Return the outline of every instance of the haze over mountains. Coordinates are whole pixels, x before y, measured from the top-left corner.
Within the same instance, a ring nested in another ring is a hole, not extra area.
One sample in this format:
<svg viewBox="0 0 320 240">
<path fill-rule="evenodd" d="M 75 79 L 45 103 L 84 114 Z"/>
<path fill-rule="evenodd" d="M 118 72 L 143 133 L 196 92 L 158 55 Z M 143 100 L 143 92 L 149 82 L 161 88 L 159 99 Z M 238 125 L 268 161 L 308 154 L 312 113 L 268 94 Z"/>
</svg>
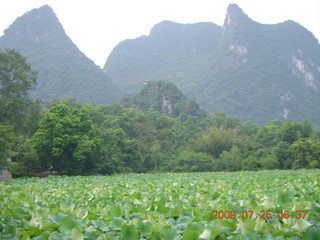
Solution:
<svg viewBox="0 0 320 240">
<path fill-rule="evenodd" d="M 58 98 L 67 98 L 74 97 L 81 101 L 102 104 L 112 103 L 119 100 L 120 94 L 119 90 L 93 61 L 87 58 L 68 37 L 52 9 L 47 5 L 37 9 L 33 9 L 17 19 L 5 32 L 5 33 L 0 39 L 0 49 L 11 48 L 15 49 L 25 56 L 34 69 L 39 72 L 37 89 L 32 92 L 32 97 L 47 100 Z"/>
<path fill-rule="evenodd" d="M 250 120 L 260 123 L 277 118 L 295 120 L 302 120 L 306 118 L 319 122 L 320 116 L 320 109 L 318 105 L 320 101 L 319 89 L 320 85 L 320 47 L 316 38 L 307 30 L 297 23 L 290 21 L 273 25 L 260 24 L 252 20 L 236 5 L 232 4 L 228 8 L 224 26 L 220 27 L 212 23 L 182 24 L 165 21 L 155 26 L 151 31 L 149 36 L 143 36 L 137 39 L 124 41 L 114 48 L 104 67 L 106 74 L 124 90 L 131 93 L 137 90 L 141 82 L 145 80 L 169 80 L 176 84 L 185 94 L 196 99 L 200 106 L 211 112 L 222 112 L 242 120 Z"/>
<path fill-rule="evenodd" d="M 75 97 L 80 101 L 102 104 L 118 101 L 123 93 L 134 94 L 144 81 L 164 80 L 173 82 L 187 96 L 195 99 L 201 107 L 211 113 L 223 112 L 230 116 L 259 123 L 263 123 L 274 118 L 293 120 L 309 119 L 320 126 L 320 92 L 320 46 L 313 34 L 297 23 L 290 21 L 271 25 L 261 24 L 251 20 L 237 5 L 233 4 L 228 7 L 224 27 L 211 23 L 182 24 L 165 21 L 154 26 L 149 35 L 135 39 L 122 41 L 114 49 L 106 61 L 103 71 L 84 55 L 72 42 L 65 33 L 59 21 L 49 6 L 32 10 L 16 20 L 5 32 L 4 36 L 0 38 L 0 49 L 15 48 L 25 56 L 35 69 L 39 71 L 39 86 L 33 93 L 33 97 L 46 100 L 57 98 Z"/>
</svg>

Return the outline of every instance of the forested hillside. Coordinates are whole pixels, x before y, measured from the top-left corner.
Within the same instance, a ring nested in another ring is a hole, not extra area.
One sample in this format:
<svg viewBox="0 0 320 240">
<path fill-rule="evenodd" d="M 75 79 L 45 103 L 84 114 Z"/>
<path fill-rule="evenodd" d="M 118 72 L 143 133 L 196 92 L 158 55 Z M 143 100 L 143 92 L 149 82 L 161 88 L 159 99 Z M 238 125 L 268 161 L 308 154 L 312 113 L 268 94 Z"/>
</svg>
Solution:
<svg viewBox="0 0 320 240">
<path fill-rule="evenodd" d="M 136 94 L 142 83 L 162 80 L 172 82 L 189 98 L 194 100 L 210 114 L 221 112 L 244 121 L 250 120 L 261 125 L 274 118 L 295 121 L 311 120 L 316 126 L 320 125 L 320 109 L 316 106 L 320 99 L 320 46 L 317 39 L 309 31 L 293 21 L 288 21 L 277 24 L 261 24 L 251 20 L 236 4 L 230 4 L 223 27 L 210 23 L 182 24 L 165 21 L 154 26 L 148 36 L 123 41 L 116 46 L 108 58 L 103 71 L 82 53 L 71 41 L 51 8 L 47 6 L 32 10 L 16 20 L 0 39 L 0 49 L 13 48 L 26 57 L 32 66 L 38 73 L 38 84 L 31 94 L 32 99 L 48 100 L 73 97 L 85 103 L 106 104 L 119 101 L 124 94 Z"/>
<path fill-rule="evenodd" d="M 6 30 L 4 35 L 0 39 L 0 49 L 7 49 L 5 48 L 15 49 L 28 59 L 33 68 L 38 72 L 38 85 L 31 93 L 32 98 L 44 100 L 48 100 L 58 98 L 65 98 L 74 97 L 83 102 L 91 103 L 105 104 L 114 102 L 120 100 L 120 92 L 116 86 L 93 61 L 87 58 L 68 37 L 52 9 L 47 5 L 38 9 L 34 9 L 20 17 Z"/>
<path fill-rule="evenodd" d="M 30 48 L 29 57 L 25 58 L 17 51 L 12 49 L 0 50 L 0 169 L 10 169 L 15 176 L 25 176 L 35 171 L 55 171 L 59 174 L 71 175 L 94 174 L 109 174 L 129 172 L 184 172 L 316 168 L 320 168 L 320 133 L 311 120 L 318 116 L 318 78 L 317 51 L 315 38 L 305 29 L 293 22 L 267 26 L 258 24 L 250 19 L 235 5 L 230 5 L 224 29 L 211 24 L 183 25 L 167 22 L 158 25 L 151 34 L 163 44 L 163 52 L 171 53 L 172 63 L 177 63 L 178 57 L 174 50 L 189 56 L 188 71 L 199 74 L 194 80 L 181 85 L 186 90 L 196 89 L 201 101 L 213 97 L 221 100 L 205 103 L 224 110 L 209 116 L 195 102 L 187 97 L 171 82 L 166 80 L 148 81 L 144 79 L 141 90 L 134 94 L 122 97 L 122 103 L 102 104 L 111 96 L 103 83 L 96 85 L 86 77 L 85 71 L 72 61 L 75 56 L 82 56 L 82 60 L 88 61 L 69 40 L 70 48 L 81 55 L 74 55 L 57 47 L 60 37 L 66 41 L 63 29 L 59 27 L 56 33 L 48 32 L 47 28 L 51 23 L 56 26 L 57 20 L 49 6 L 34 10 L 20 18 L 9 28 L 0 43 L 5 43 L 10 35 L 15 35 L 11 44 L 26 42 Z M 71 96 L 71 91 L 77 91 L 76 98 L 58 99 L 43 103 L 33 100 L 30 95 L 36 93 L 34 89 L 42 89 L 49 99 L 56 97 L 54 89 L 48 90 L 51 74 L 59 71 L 52 65 L 59 58 L 61 68 L 79 74 L 80 83 L 69 74 L 57 80 L 56 90 L 65 93 L 64 97 Z M 214 52 L 206 51 L 208 47 L 196 37 L 198 26 L 214 31 L 202 31 L 206 37 L 222 35 L 214 42 Z M 183 36 L 175 46 L 165 41 L 170 36 L 179 32 L 183 35 L 195 30 L 193 42 L 186 43 Z M 280 26 L 286 34 L 271 37 L 263 44 L 259 35 L 274 34 Z M 31 64 L 37 56 L 49 72 L 37 72 L 37 63 Z M 287 38 L 287 34 L 293 34 L 291 43 L 286 46 L 278 39 Z M 185 81 L 184 72 L 177 71 L 174 78 Z M 236 118 L 229 113 L 236 109 L 239 116 L 241 112 L 247 117 Z M 290 116 L 310 119 L 303 121 L 290 121 Z M 191 54 L 196 54 L 203 62 L 196 64 Z M 50 19 L 54 22 L 40 24 L 38 20 Z M 48 50 L 36 55 L 32 49 Z M 199 73 L 204 69 L 211 70 L 209 75 Z M 261 126 L 255 123 L 272 118 Z M 138 60 L 128 58 L 130 62 L 140 64 Z M 282 51 L 276 49 L 275 44 L 281 45 Z M 260 58 L 259 51 L 269 58 Z M 54 16 L 45 19 L 45 13 Z M 292 46 L 301 48 L 292 52 Z M 258 33 L 249 38 L 248 33 Z M 290 70 L 291 79 L 285 74 Z M 150 43 L 150 55 L 154 51 Z M 66 54 L 71 58 L 64 62 Z M 88 76 L 96 76 L 88 70 Z M 248 117 L 253 121 L 242 121 Z M 207 83 L 204 76 L 210 76 Z M 127 43 L 137 43 L 138 39 Z M 150 57 L 150 66 L 155 67 L 152 62 Z M 258 51 L 254 49 L 261 44 Z M 256 73 L 253 78 L 251 70 Z M 171 65 L 169 60 L 165 65 Z M 87 90 L 81 90 L 85 85 Z"/>
<path fill-rule="evenodd" d="M 218 43 L 219 37 L 223 29 L 214 23 L 181 24 L 168 21 L 164 21 L 154 26 L 149 35 L 131 40 L 126 40 L 118 44 L 111 53 L 104 67 L 106 74 L 114 79 L 115 83 L 124 91 L 129 93 L 133 93 L 139 89 L 140 84 L 145 81 L 160 80 L 168 80 L 174 82 L 180 88 L 185 90 L 184 84 L 190 88 L 192 84 L 191 80 L 194 73 L 194 63 L 204 61 L 203 57 L 208 54 L 208 49 L 210 49 Z M 192 80 L 197 82 L 197 79 Z"/>
<path fill-rule="evenodd" d="M 25 175 L 33 171 L 55 170 L 60 174 L 72 175 L 101 173 L 108 174 L 127 172 L 171 171 L 177 172 L 200 171 L 226 171 L 272 169 L 316 168 L 320 166 L 320 135 L 309 121 L 296 122 L 273 120 L 261 127 L 251 122 L 241 123 L 239 119 L 231 118 L 222 113 L 217 113 L 212 117 L 207 117 L 179 109 L 179 103 L 190 103 L 171 83 L 159 81 L 147 84 L 138 95 L 132 97 L 132 103 L 151 103 L 142 111 L 135 108 L 126 108 L 118 104 L 102 105 L 85 104 L 74 99 L 53 101 L 47 105 L 46 109 L 41 110 L 38 103 L 30 100 L 29 91 L 37 85 L 37 75 L 28 62 L 17 52 L 12 49 L 0 52 L 0 158 L 0 169 L 8 168 L 17 176 Z M 148 93 L 158 90 L 172 105 L 172 115 L 168 112 L 171 108 L 162 109 L 151 96 L 162 96 Z"/>
<path fill-rule="evenodd" d="M 309 31 L 293 21 L 287 21 L 277 24 L 261 24 L 251 20 L 237 5 L 233 4 L 228 7 L 224 26 L 220 27 L 212 23 L 182 24 L 165 21 L 154 26 L 149 35 L 132 40 L 125 40 L 115 47 L 105 63 L 104 70 L 110 78 L 119 85 L 121 89 L 129 93 L 134 93 L 143 81 L 162 80 L 168 80 L 174 83 L 189 97 L 195 98 L 202 108 L 211 113 L 222 112 L 245 121 L 249 120 L 262 124 L 269 120 L 276 118 L 284 120 L 298 120 L 309 119 L 320 125 L 320 110 L 317 106 L 320 101 L 320 46 L 317 39 Z"/>
<path fill-rule="evenodd" d="M 229 6 L 224 26 L 220 27 L 212 23 L 181 24 L 165 21 L 155 26 L 149 36 L 123 41 L 114 49 L 105 66 L 105 73 L 82 53 L 67 36 L 51 8 L 47 6 L 32 10 L 16 20 L 0 40 L 0 239 L 121 239 L 125 240 L 152 239 L 182 240 L 205 239 L 320 239 L 320 183 L 319 179 L 320 157 L 320 110 L 319 106 L 320 70 L 320 55 L 319 44 L 312 34 L 298 24 L 290 21 L 274 25 L 264 25 L 253 21 L 235 4 Z M 105 74 L 111 75 L 112 82 Z M 120 99 L 121 91 L 126 92 Z"/>
<path fill-rule="evenodd" d="M 174 118 L 182 120 L 186 120 L 189 119 L 193 121 L 198 122 L 204 119 L 208 115 L 204 110 L 200 109 L 199 105 L 193 100 L 188 99 L 172 82 L 166 81 L 153 81 L 151 82 L 144 82 L 142 87 L 136 94 L 132 95 L 127 95 L 122 98 L 121 102 L 124 107 L 131 108 L 139 108 L 145 112 L 150 111 L 156 111 L 160 113 L 165 114 Z"/>
</svg>

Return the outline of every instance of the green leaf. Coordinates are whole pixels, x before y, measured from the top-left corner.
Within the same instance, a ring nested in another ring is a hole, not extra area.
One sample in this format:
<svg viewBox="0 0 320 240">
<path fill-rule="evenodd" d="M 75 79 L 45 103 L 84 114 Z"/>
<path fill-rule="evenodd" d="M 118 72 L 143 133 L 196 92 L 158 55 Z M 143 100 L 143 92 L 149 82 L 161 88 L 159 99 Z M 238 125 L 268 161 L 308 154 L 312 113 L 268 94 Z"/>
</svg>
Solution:
<svg viewBox="0 0 320 240">
<path fill-rule="evenodd" d="M 315 206 L 315 205 L 311 207 L 311 211 L 317 213 L 319 216 L 320 214 L 320 206 Z"/>
<path fill-rule="evenodd" d="M 83 230 L 82 229 L 82 224 L 80 220 L 77 220 L 70 216 L 65 216 L 67 217 L 62 218 L 60 222 L 60 229 L 63 233 L 68 234 L 72 233 L 73 229 Z"/>
<path fill-rule="evenodd" d="M 307 221 L 303 219 L 298 219 L 300 220 L 297 220 L 296 224 L 291 228 L 293 228 L 300 232 L 305 232 L 308 227 L 312 226 L 312 224 Z"/>
<path fill-rule="evenodd" d="M 48 219 L 54 223 L 59 224 L 62 218 L 64 218 L 66 215 L 64 213 L 58 212 L 54 215 L 49 214 L 47 217 Z"/>
<path fill-rule="evenodd" d="M 141 235 L 146 237 L 150 237 L 152 233 L 152 224 L 148 222 L 144 223 L 141 223 Z"/>
<path fill-rule="evenodd" d="M 9 224 L 4 228 L 4 232 L 2 233 L 7 234 L 9 234 L 13 236 L 15 236 L 17 232 L 17 227 L 15 225 Z"/>
<path fill-rule="evenodd" d="M 182 240 L 192 240 L 199 239 L 199 235 L 201 234 L 201 231 L 196 230 L 186 229 L 183 234 Z"/>
<path fill-rule="evenodd" d="M 72 240 L 83 240 L 84 238 L 83 233 L 82 235 L 82 231 L 78 230 L 80 229 L 74 228 L 72 230 Z"/>
<path fill-rule="evenodd" d="M 112 219 L 110 223 L 110 227 L 114 230 L 120 230 L 123 223 L 125 223 L 125 222 L 122 218 L 118 217 L 116 217 Z"/>
<path fill-rule="evenodd" d="M 132 225 L 123 224 L 121 228 L 122 239 L 125 240 L 135 240 L 139 239 L 139 235 L 138 230 L 136 226 Z"/>
<path fill-rule="evenodd" d="M 290 193 L 286 192 L 282 192 L 279 197 L 279 201 L 280 205 L 284 205 L 284 206 L 290 203 L 291 201 L 292 203 L 292 195 Z"/>
<path fill-rule="evenodd" d="M 36 236 L 36 237 L 32 239 L 35 240 L 47 240 L 48 239 L 48 235 L 47 237 L 48 234 L 45 235 Z"/>
<path fill-rule="evenodd" d="M 156 210 L 157 208 L 157 212 L 164 214 L 168 212 L 168 210 L 165 206 L 165 203 L 162 201 L 158 202 L 156 202 L 155 205 L 157 206 Z"/>
<path fill-rule="evenodd" d="M 248 233 L 254 229 L 255 225 L 255 221 L 252 219 L 241 219 L 237 225 L 237 232 L 244 233 Z"/>
<path fill-rule="evenodd" d="M 122 211 L 121 206 L 117 205 L 115 207 L 114 205 L 110 211 L 110 215 L 113 217 L 122 217 Z"/>
<path fill-rule="evenodd" d="M 174 229 L 167 228 L 165 229 L 163 229 L 160 234 L 161 240 L 178 240 L 180 239 L 180 235 L 173 230 Z"/>
<path fill-rule="evenodd" d="M 105 232 L 109 231 L 109 227 L 107 226 L 103 220 L 99 219 L 100 220 L 92 220 L 91 222 L 94 227 L 104 232 Z"/>
<path fill-rule="evenodd" d="M 320 238 L 320 228 L 309 228 L 305 234 L 304 235 L 303 239 L 308 240 L 319 240 Z"/>
</svg>

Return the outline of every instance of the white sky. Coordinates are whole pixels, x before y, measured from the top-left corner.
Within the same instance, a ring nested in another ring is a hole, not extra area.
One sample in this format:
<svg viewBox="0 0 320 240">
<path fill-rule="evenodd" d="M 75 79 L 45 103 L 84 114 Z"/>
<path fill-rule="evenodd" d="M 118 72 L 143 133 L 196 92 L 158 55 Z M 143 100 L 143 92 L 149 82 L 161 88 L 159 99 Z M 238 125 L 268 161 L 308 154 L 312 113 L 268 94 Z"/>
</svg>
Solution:
<svg viewBox="0 0 320 240">
<path fill-rule="evenodd" d="M 320 37 L 320 0 L 202 0 L 0 0 L 0 36 L 2 36 L 4 31 L 15 19 L 31 9 L 40 7 L 46 4 L 52 7 L 63 26 L 67 34 L 78 47 L 83 52 L 98 65 L 102 67 L 113 48 L 121 41 L 130 38 L 136 38 L 142 35 L 148 35 L 151 29 L 155 24 L 165 20 L 169 20 L 181 23 L 212 22 L 222 26 L 223 24 L 228 5 L 231 3 L 237 3 L 249 17 L 258 22 L 271 24 L 281 22 L 288 19 L 293 20 L 304 26 L 316 36 L 319 41 Z"/>
</svg>

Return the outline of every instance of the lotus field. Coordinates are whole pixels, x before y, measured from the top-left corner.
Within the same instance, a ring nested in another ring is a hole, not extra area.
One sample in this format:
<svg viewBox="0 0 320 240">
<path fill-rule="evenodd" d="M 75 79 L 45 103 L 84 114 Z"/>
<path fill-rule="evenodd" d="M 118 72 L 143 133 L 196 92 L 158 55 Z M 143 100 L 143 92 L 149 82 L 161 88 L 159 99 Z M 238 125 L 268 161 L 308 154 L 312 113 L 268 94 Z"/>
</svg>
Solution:
<svg viewBox="0 0 320 240">
<path fill-rule="evenodd" d="M 320 170 L 279 171 L 275 170 L 254 172 L 184 173 L 136 174 L 105 176 L 54 177 L 17 179 L 6 182 L 0 182 L 0 239 L 121 239 L 128 240 L 151 239 L 184 240 L 203 239 L 320 239 Z"/>
</svg>

